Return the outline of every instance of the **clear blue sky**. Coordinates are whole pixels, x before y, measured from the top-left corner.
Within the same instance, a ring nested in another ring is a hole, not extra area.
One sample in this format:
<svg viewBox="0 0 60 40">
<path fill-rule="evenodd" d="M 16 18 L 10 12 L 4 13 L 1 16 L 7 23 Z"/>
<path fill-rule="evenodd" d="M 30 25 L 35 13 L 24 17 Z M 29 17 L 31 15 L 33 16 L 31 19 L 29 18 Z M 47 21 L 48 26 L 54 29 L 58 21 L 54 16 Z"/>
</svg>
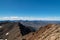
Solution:
<svg viewBox="0 0 60 40">
<path fill-rule="evenodd" d="M 60 15 L 60 0 L 0 0 L 0 17 L 3 16 L 1 17 L 6 16 L 22 16 L 22 17 L 26 16 L 39 17 L 52 17 L 56 16 L 59 17 Z"/>
</svg>

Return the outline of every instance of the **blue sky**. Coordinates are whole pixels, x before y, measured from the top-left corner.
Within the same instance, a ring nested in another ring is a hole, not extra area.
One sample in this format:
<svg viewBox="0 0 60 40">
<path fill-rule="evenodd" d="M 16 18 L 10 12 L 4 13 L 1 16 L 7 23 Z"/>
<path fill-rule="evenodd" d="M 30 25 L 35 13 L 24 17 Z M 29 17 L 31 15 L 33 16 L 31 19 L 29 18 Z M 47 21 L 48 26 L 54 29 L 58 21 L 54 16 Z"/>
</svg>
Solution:
<svg viewBox="0 0 60 40">
<path fill-rule="evenodd" d="M 47 18 L 48 17 L 60 17 L 60 0 L 0 0 L 0 17 L 8 17 L 12 16 L 25 17 L 37 17 L 35 18 L 41 17 L 39 18 L 43 17 L 41 18 L 45 17 Z"/>
</svg>

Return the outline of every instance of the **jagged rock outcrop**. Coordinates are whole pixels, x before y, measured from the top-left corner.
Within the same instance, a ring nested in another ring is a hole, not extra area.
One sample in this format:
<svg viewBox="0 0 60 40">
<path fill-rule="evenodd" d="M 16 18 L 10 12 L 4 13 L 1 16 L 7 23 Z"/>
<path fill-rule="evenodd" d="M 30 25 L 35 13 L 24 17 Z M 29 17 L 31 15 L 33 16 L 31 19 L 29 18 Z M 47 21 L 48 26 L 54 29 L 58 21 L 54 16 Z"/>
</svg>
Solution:
<svg viewBox="0 0 60 40">
<path fill-rule="evenodd" d="M 54 24 L 50 24 L 44 27 L 41 27 L 39 30 L 34 33 L 30 34 L 30 36 L 26 35 L 28 36 L 24 39 L 27 40 L 60 40 L 60 25 Z"/>
</svg>

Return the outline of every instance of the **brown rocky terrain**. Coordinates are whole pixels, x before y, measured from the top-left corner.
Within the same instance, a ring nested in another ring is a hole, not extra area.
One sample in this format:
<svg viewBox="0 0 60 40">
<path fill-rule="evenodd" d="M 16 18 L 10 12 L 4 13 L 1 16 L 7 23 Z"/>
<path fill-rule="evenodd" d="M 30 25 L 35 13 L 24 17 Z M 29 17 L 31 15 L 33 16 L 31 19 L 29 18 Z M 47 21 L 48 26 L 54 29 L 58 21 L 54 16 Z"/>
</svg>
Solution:
<svg viewBox="0 0 60 40">
<path fill-rule="evenodd" d="M 20 32 L 21 32 L 18 25 L 16 24 L 18 23 L 7 23 L 0 26 L 2 26 L 2 27 L 0 31 L 0 40 L 21 40 L 21 36 L 22 37 Z"/>
<path fill-rule="evenodd" d="M 4 23 L 0 25 L 0 40 L 22 40 L 22 37 L 27 34 L 31 32 L 33 32 L 34 28 L 32 31 L 30 28 L 26 27 L 20 23 L 16 22 L 7 22 L 9 23 Z"/>
<path fill-rule="evenodd" d="M 50 24 L 44 27 L 41 27 L 39 30 L 34 33 L 30 34 L 30 37 L 28 33 L 28 36 L 24 39 L 29 40 L 60 40 L 60 25 L 54 24 Z"/>
<path fill-rule="evenodd" d="M 7 23 L 4 23 L 0 25 L 0 39 L 7 40 L 60 40 L 60 25 L 58 24 L 49 24 L 43 27 L 40 27 L 40 29 L 36 31 L 32 31 L 35 29 L 31 30 L 31 28 L 25 26 L 20 23 L 16 22 L 18 23 L 14 22 L 8 23 L 10 22 Z"/>
</svg>

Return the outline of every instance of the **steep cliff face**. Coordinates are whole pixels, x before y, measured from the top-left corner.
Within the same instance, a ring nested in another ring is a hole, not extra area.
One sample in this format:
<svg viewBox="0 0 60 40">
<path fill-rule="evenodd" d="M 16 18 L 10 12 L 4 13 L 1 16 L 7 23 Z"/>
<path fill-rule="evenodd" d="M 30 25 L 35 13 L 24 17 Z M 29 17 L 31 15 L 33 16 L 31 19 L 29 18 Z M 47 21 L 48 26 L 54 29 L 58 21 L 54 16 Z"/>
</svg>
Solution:
<svg viewBox="0 0 60 40">
<path fill-rule="evenodd" d="M 60 25 L 52 24 L 50 24 L 44 27 L 41 27 L 39 30 L 34 33 L 30 34 L 30 36 L 28 36 L 27 35 L 26 40 L 60 40 Z"/>
</svg>

